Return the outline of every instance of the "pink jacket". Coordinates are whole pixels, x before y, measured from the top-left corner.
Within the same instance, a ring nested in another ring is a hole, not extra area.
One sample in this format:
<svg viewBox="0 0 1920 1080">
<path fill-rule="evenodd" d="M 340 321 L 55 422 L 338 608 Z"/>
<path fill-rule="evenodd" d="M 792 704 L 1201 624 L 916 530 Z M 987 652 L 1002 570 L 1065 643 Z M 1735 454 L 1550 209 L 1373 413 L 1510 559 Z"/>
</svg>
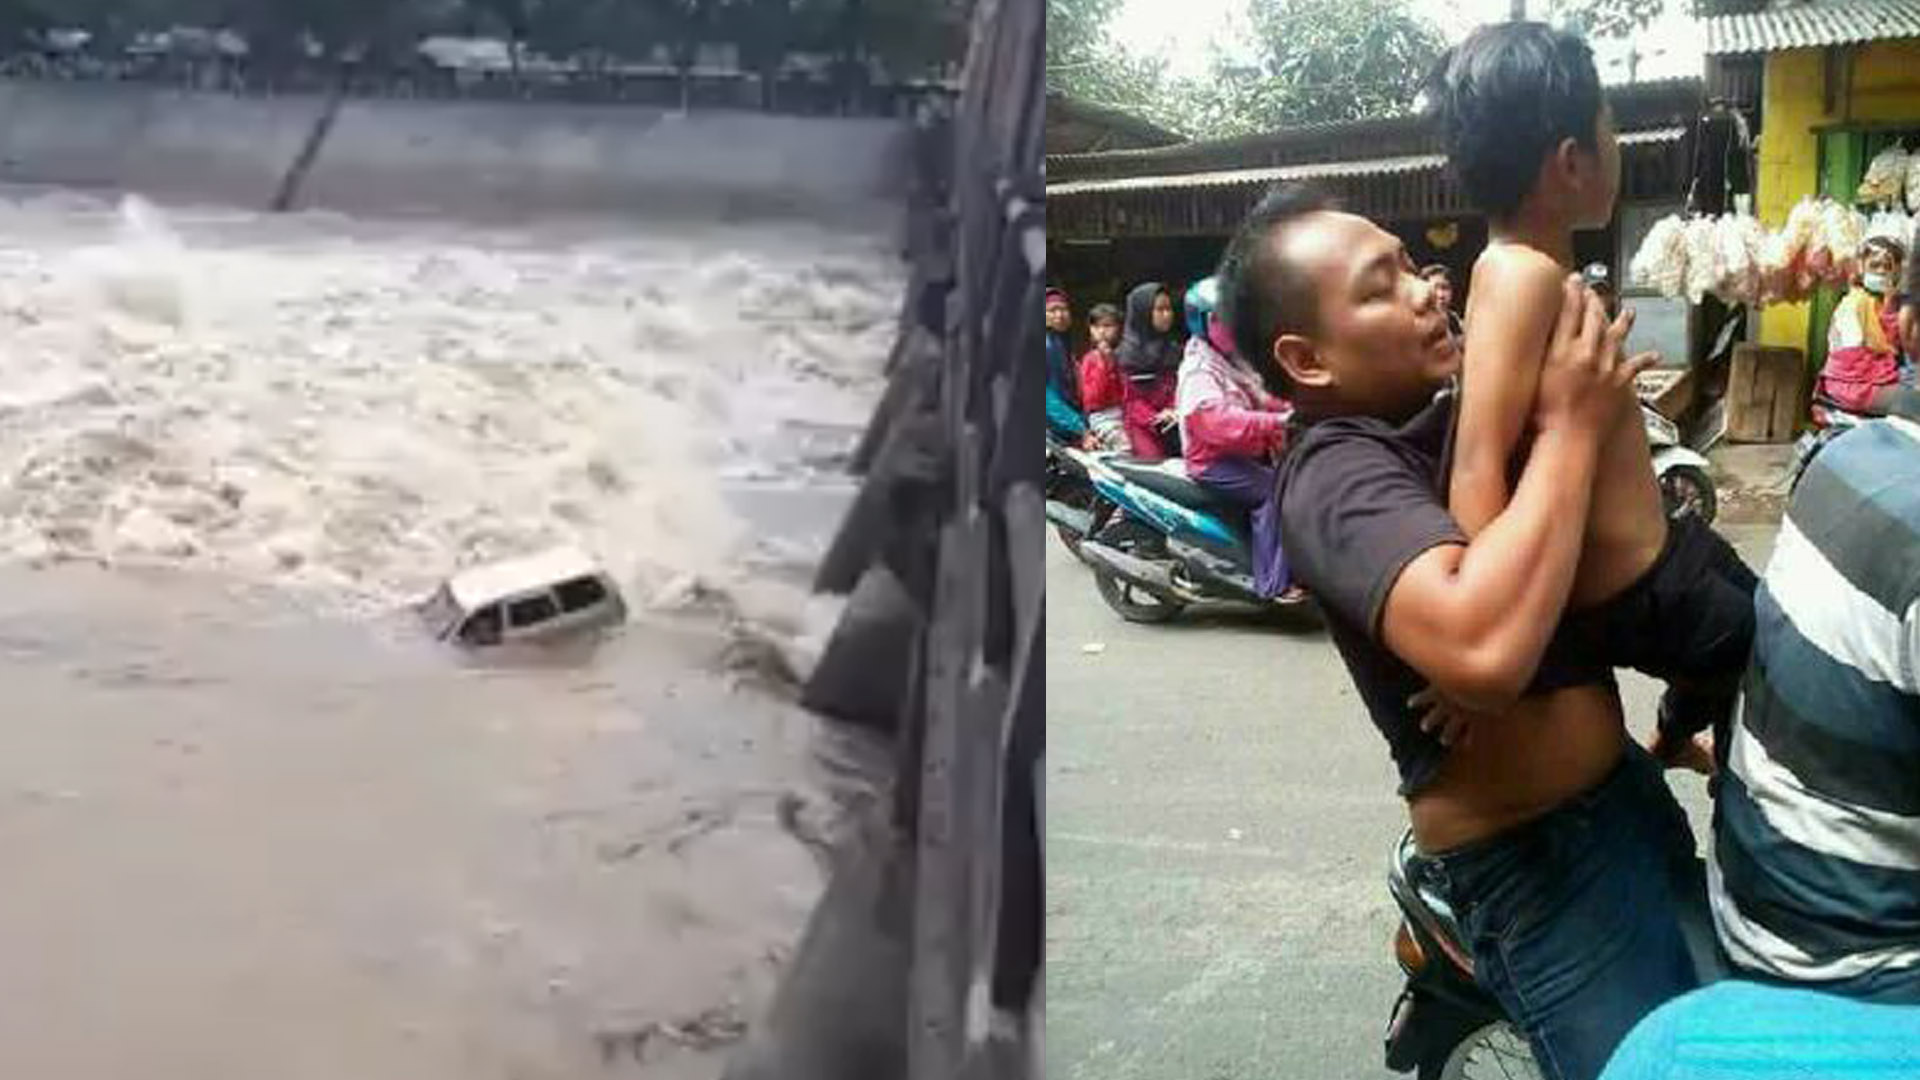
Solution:
<svg viewBox="0 0 1920 1080">
<path fill-rule="evenodd" d="M 1198 473 L 1215 461 L 1234 458 L 1264 460 L 1278 454 L 1284 444 L 1285 426 L 1291 415 L 1291 406 L 1266 391 L 1257 374 L 1243 364 L 1222 355 L 1201 337 L 1189 339 L 1180 365 L 1176 407 L 1180 420 L 1184 456 L 1190 471 Z"/>
</svg>

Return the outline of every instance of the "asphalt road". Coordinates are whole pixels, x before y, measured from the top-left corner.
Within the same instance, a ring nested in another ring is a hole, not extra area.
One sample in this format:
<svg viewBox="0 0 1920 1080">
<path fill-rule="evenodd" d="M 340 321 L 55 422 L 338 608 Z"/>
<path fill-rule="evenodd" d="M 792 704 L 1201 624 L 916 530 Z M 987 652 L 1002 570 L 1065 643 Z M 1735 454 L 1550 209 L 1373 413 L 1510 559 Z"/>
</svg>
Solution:
<svg viewBox="0 0 1920 1080">
<path fill-rule="evenodd" d="M 1047 1075 L 1055 1080 L 1275 1080 L 1279 1078 L 1386 1078 L 1380 1038 L 1400 982 L 1389 944 L 1398 916 L 1384 885 L 1388 854 L 1406 822 L 1390 761 L 1325 633 L 1234 608 L 1192 612 L 1168 626 L 1125 624 L 1101 603 L 1086 572 L 1056 541 L 1048 540 Z M 1636 732 L 1651 727 L 1657 683 L 1623 672 L 1623 691 Z M 1746 524 L 1723 529 L 1756 568 L 1763 567 L 1776 527 Z M 1704 782 L 1689 774 L 1674 781 L 1702 839 L 1706 834 Z"/>
</svg>

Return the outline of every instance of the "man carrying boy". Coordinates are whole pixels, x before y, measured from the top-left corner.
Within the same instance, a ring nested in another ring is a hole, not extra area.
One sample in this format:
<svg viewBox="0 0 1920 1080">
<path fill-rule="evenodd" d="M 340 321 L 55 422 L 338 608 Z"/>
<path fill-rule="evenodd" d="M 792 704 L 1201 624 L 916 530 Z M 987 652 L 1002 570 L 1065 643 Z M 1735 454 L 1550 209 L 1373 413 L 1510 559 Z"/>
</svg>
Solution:
<svg viewBox="0 0 1920 1080">
<path fill-rule="evenodd" d="M 1469 198 L 1489 216 L 1489 244 L 1474 267 L 1464 348 L 1459 414 L 1448 500 L 1453 516 L 1470 537 L 1494 520 L 1510 497 L 1515 467 L 1529 453 L 1526 426 L 1565 276 L 1573 269 L 1573 231 L 1606 226 L 1618 195 L 1620 162 L 1613 124 L 1588 47 L 1577 37 L 1534 22 L 1484 26 L 1440 59 L 1426 86 L 1452 166 Z M 1726 733 L 1754 633 L 1752 597 L 1758 579 L 1724 540 L 1695 518 L 1668 524 L 1639 408 L 1624 397 L 1603 446 L 1571 606 L 1586 621 L 1603 660 L 1666 680 L 1654 752 L 1670 763 L 1700 754 L 1691 737 L 1706 727 Z"/>
<path fill-rule="evenodd" d="M 1647 358 L 1617 359 L 1631 315 L 1603 331 L 1597 307 L 1573 275 L 1562 276 L 1534 393 L 1522 418 L 1534 439 L 1506 504 L 1470 538 L 1447 512 L 1444 467 L 1457 399 L 1443 388 L 1459 369 L 1459 351 L 1432 293 L 1394 236 L 1303 188 L 1280 188 L 1257 206 L 1230 243 L 1220 269 L 1222 310 L 1237 347 L 1294 406 L 1302 423 L 1280 465 L 1281 538 L 1297 580 L 1316 595 L 1361 698 L 1389 745 L 1423 859 L 1415 873 L 1448 896 L 1473 948 L 1477 975 L 1527 1033 L 1546 1075 L 1557 1080 L 1591 1080 L 1637 1019 L 1698 983 L 1676 914 L 1683 894 L 1699 890 L 1692 831 L 1652 757 L 1629 739 L 1610 667 L 1577 628 L 1561 626 L 1582 549 L 1603 448 Z M 1466 737 L 1447 745 L 1423 724 L 1419 697 L 1430 690 L 1476 711 Z"/>
</svg>

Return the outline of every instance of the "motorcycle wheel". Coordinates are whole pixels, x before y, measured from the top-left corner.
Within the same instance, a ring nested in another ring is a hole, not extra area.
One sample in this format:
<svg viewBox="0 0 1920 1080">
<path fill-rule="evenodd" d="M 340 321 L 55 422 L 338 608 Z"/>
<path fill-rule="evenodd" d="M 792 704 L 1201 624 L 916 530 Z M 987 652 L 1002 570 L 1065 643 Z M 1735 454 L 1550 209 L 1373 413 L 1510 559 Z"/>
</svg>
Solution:
<svg viewBox="0 0 1920 1080">
<path fill-rule="evenodd" d="M 1660 477 L 1660 485 L 1664 504 L 1669 517 L 1676 519 L 1683 516 L 1698 517 L 1703 524 L 1712 524 L 1717 512 L 1717 501 L 1712 481 L 1702 469 L 1689 465 L 1676 465 Z"/>
<path fill-rule="evenodd" d="M 1442 1061 L 1423 1063 L 1418 1080 L 1542 1080 L 1543 1075 L 1527 1041 L 1508 1021 L 1499 1020 L 1475 1029 L 1457 1043 Z"/>
<path fill-rule="evenodd" d="M 1096 588 L 1103 601 L 1126 621 L 1144 624 L 1165 623 L 1179 616 L 1186 606 L 1182 603 L 1156 596 L 1111 575 L 1096 571 L 1094 575 Z"/>
</svg>

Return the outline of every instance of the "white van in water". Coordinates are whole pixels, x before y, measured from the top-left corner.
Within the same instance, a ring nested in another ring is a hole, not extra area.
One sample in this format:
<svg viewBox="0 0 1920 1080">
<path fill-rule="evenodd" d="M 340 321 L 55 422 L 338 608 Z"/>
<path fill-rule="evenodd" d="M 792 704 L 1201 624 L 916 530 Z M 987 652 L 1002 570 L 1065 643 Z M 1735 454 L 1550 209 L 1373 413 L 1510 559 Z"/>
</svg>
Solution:
<svg viewBox="0 0 1920 1080">
<path fill-rule="evenodd" d="M 624 621 L 628 610 L 614 581 L 588 554 L 573 548 L 558 548 L 539 554 L 468 569 L 452 577 L 419 609 L 436 639 L 471 646 L 487 646 L 510 642 L 539 640 L 616 625 Z"/>
</svg>

